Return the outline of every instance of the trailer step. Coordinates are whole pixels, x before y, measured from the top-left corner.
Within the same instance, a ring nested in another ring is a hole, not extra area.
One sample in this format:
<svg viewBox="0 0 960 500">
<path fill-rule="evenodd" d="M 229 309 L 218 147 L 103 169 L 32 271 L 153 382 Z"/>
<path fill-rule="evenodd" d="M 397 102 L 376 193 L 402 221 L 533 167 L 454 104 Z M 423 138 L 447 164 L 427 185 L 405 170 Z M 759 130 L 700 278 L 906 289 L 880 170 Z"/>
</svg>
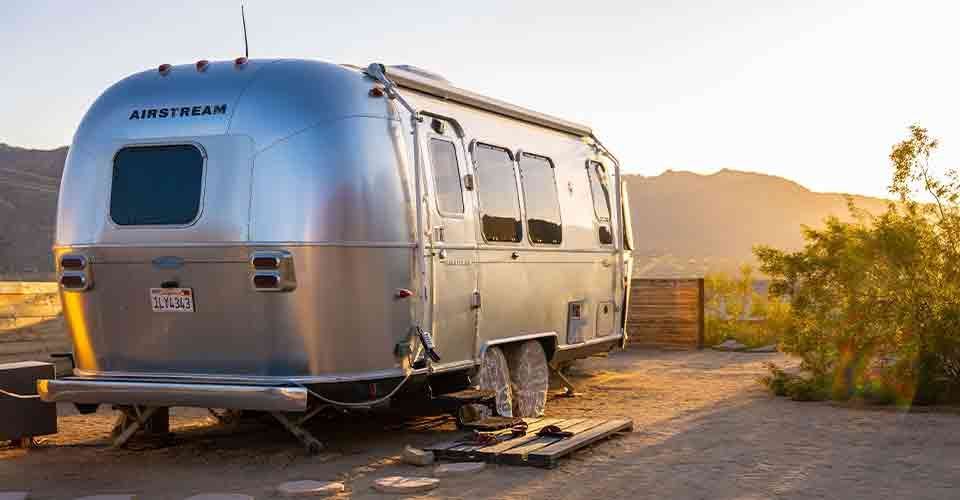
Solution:
<svg viewBox="0 0 960 500">
<path fill-rule="evenodd" d="M 524 419 L 528 426 L 526 434 L 514 437 L 509 430 L 486 433 L 489 437 L 479 443 L 466 436 L 460 439 L 436 444 L 425 449 L 433 452 L 437 459 L 460 461 L 482 461 L 490 463 L 509 465 L 521 465 L 545 468 L 553 468 L 558 465 L 559 459 L 567 456 L 580 449 L 619 433 L 632 431 L 634 422 L 630 419 L 591 419 L 587 418 L 567 419 L 544 418 L 542 419 Z M 537 432 L 548 426 L 553 426 L 573 434 L 566 437 L 551 435 L 539 436 Z"/>
</svg>

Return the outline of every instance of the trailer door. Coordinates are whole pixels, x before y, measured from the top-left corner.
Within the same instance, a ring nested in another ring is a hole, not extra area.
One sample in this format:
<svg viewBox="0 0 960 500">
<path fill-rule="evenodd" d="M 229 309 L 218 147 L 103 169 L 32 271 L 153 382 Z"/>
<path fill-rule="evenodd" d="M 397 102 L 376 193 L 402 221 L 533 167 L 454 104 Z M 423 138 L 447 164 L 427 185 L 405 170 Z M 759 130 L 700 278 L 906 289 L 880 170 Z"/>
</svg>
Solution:
<svg viewBox="0 0 960 500">
<path fill-rule="evenodd" d="M 474 303 L 477 282 L 476 261 L 473 193 L 465 183 L 469 173 L 462 140 L 453 121 L 437 118 L 428 118 L 430 126 L 423 139 L 426 163 L 430 166 L 427 182 L 430 195 L 429 211 L 430 231 L 432 246 L 433 289 L 434 303 L 431 329 L 442 359 L 436 366 L 472 365 L 476 348 L 476 317 L 478 304 Z"/>
</svg>

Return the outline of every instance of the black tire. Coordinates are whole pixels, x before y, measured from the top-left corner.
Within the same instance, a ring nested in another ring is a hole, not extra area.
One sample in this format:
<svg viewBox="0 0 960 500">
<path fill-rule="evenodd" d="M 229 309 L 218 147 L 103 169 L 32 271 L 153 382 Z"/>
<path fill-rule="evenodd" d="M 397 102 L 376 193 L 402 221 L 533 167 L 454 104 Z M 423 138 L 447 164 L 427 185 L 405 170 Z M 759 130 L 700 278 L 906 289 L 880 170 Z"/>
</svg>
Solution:
<svg viewBox="0 0 960 500">
<path fill-rule="evenodd" d="M 481 390 L 491 390 L 496 392 L 496 399 L 495 410 L 498 415 L 508 417 L 513 416 L 513 402 L 509 364 L 503 351 L 498 347 L 490 347 L 485 351 L 479 372 L 479 385 Z"/>
<path fill-rule="evenodd" d="M 546 354 L 541 343 L 536 340 L 530 340 L 515 346 L 508 350 L 507 360 L 509 367 L 513 395 L 514 415 L 521 417 L 540 417 L 544 414 L 549 383 L 549 368 L 547 363 Z"/>
</svg>

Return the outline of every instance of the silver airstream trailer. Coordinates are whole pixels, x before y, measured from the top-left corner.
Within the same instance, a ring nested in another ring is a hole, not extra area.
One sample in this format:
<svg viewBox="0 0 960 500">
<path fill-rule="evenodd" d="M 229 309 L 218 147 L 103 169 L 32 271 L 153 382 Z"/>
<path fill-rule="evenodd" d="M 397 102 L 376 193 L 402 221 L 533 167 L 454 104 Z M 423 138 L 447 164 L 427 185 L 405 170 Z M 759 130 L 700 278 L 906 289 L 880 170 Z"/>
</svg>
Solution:
<svg viewBox="0 0 960 500">
<path fill-rule="evenodd" d="M 98 98 L 80 124 L 69 152 L 60 190 L 55 249 L 64 313 L 74 346 L 74 374 L 38 383 L 44 401 L 71 401 L 88 410 L 104 403 L 132 410 L 127 436 L 157 408 L 180 406 L 271 411 L 309 445 L 317 445 L 290 417 L 323 405 L 373 407 L 404 396 L 451 393 L 478 384 L 499 389 L 497 408 L 522 414 L 542 412 L 548 368 L 622 345 L 627 297 L 629 231 L 617 163 L 588 127 L 467 92 L 432 74 L 409 67 L 357 67 L 302 60 L 239 60 L 162 67 L 124 78 Z M 524 409 L 509 401 L 511 394 L 532 400 Z"/>
</svg>

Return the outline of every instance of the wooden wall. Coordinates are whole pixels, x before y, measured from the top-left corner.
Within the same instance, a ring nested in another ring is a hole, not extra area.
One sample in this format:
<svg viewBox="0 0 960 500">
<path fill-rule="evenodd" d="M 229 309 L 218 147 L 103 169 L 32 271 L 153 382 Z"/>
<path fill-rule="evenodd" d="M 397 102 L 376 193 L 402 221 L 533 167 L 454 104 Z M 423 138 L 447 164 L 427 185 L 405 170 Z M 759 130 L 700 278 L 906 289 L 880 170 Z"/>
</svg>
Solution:
<svg viewBox="0 0 960 500">
<path fill-rule="evenodd" d="M 627 330 L 630 345 L 668 349 L 703 349 L 704 329 L 704 281 L 701 277 L 691 279 L 633 279 L 628 315 Z"/>
<path fill-rule="evenodd" d="M 56 283 L 7 281 L 0 283 L 0 363 L 27 360 L 50 361 L 50 353 L 71 352 L 71 345 L 65 330 L 61 313 L 61 306 Z"/>
</svg>

